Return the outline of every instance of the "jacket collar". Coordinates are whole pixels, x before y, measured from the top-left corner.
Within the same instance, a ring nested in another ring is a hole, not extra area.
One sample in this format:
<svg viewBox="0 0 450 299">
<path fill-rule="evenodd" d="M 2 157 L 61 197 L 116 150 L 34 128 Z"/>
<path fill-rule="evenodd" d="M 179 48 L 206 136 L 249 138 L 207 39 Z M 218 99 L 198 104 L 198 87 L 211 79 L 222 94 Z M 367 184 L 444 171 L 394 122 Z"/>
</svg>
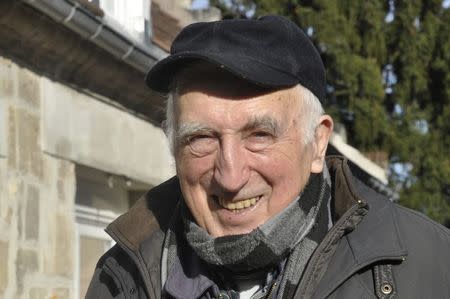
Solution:
<svg viewBox="0 0 450 299">
<path fill-rule="evenodd" d="M 341 239 L 324 275 L 316 289 L 315 298 L 324 298 L 327 296 L 350 276 L 359 270 L 375 262 L 383 260 L 395 260 L 402 261 L 407 254 L 407 250 L 402 243 L 398 228 L 396 217 L 392 208 L 393 203 L 374 191 L 352 176 L 348 164 L 347 160 L 341 157 L 332 157 L 327 159 L 327 164 L 334 179 L 335 201 L 335 206 L 336 210 L 343 206 L 347 206 L 359 201 L 363 201 L 367 203 L 369 210 L 367 214 L 355 228 Z"/>
</svg>

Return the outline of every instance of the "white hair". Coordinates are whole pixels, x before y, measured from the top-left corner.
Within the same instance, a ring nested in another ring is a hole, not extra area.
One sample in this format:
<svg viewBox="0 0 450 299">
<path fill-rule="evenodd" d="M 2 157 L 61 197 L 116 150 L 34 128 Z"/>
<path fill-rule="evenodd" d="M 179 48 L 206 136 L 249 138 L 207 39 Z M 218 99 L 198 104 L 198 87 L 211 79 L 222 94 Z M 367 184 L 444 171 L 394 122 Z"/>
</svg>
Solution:
<svg viewBox="0 0 450 299">
<path fill-rule="evenodd" d="M 175 153 L 175 137 L 174 139 L 175 131 L 175 99 L 177 94 L 178 94 L 177 90 L 171 90 L 168 94 L 168 96 L 166 100 L 165 111 L 165 120 L 163 123 L 163 128 L 164 132 L 167 137 L 169 144 L 170 150 L 173 156 Z"/>
<path fill-rule="evenodd" d="M 303 101 L 299 115 L 303 121 L 302 123 L 304 143 L 307 144 L 311 143 L 314 139 L 319 118 L 325 113 L 321 103 L 317 97 L 308 89 L 299 84 L 297 89 L 299 92 L 299 99 Z M 166 118 L 163 124 L 163 128 L 168 140 L 172 155 L 175 155 L 176 141 L 176 131 L 175 117 L 176 113 L 175 108 L 175 102 L 178 96 L 178 88 L 174 87 L 168 94 L 166 102 Z"/>
<path fill-rule="evenodd" d="M 304 129 L 304 141 L 306 145 L 313 142 L 315 136 L 315 132 L 318 125 L 319 118 L 324 114 L 324 110 L 322 105 L 318 98 L 308 89 L 299 84 L 300 95 L 299 97 L 303 102 L 301 106 L 302 107 L 301 116 L 303 118 L 303 122 L 302 126 Z"/>
</svg>

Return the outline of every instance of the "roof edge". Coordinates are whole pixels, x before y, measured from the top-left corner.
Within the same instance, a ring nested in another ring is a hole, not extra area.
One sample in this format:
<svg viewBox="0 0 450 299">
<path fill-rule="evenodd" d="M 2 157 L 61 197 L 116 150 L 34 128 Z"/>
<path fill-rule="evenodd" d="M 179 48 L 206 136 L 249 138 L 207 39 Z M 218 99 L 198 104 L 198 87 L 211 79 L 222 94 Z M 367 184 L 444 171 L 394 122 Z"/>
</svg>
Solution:
<svg viewBox="0 0 450 299">
<path fill-rule="evenodd" d="M 167 56 L 167 53 L 155 45 L 149 46 L 142 43 L 129 36 L 123 34 L 114 28 L 106 21 L 102 18 L 96 16 L 79 4 L 71 0 L 62 0 L 58 1 L 46 0 L 22 0 L 20 1 L 34 8 L 88 40 L 110 53 L 142 73 L 146 73 L 155 62 Z"/>
<path fill-rule="evenodd" d="M 385 171 L 378 165 L 367 158 L 360 152 L 355 148 L 345 143 L 341 136 L 337 133 L 333 133 L 330 139 L 330 143 L 340 152 L 356 165 L 363 170 L 382 183 L 386 185 L 388 184 L 388 179 Z"/>
</svg>

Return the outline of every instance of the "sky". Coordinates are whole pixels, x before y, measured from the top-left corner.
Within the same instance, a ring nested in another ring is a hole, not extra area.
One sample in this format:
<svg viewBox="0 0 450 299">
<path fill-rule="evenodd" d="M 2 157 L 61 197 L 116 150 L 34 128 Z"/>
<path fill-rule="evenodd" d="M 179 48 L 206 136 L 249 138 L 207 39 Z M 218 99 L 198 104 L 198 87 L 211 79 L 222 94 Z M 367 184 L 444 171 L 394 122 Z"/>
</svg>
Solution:
<svg viewBox="0 0 450 299">
<path fill-rule="evenodd" d="M 209 0 L 193 0 L 192 3 L 191 9 L 195 10 L 204 9 L 208 8 L 209 6 Z"/>
</svg>

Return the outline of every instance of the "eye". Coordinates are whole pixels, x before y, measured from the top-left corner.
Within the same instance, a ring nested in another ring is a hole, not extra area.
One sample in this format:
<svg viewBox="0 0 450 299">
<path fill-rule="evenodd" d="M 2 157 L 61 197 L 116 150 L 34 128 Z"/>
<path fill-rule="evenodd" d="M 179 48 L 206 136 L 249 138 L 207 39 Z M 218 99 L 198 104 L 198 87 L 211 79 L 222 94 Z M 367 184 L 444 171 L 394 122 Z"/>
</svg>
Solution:
<svg viewBox="0 0 450 299">
<path fill-rule="evenodd" d="M 266 131 L 255 131 L 248 135 L 246 139 L 246 146 L 249 150 L 254 151 L 259 151 L 264 149 L 270 145 L 274 143 L 274 141 L 275 137 L 270 133 Z"/>
<path fill-rule="evenodd" d="M 187 138 L 187 143 L 189 146 L 192 152 L 197 155 L 205 155 L 214 152 L 217 148 L 219 143 L 217 138 L 215 136 L 211 135 L 201 134 L 197 134 L 199 135 L 194 135 Z"/>
<path fill-rule="evenodd" d="M 264 131 L 256 131 L 258 132 L 254 132 L 250 135 L 257 138 L 263 138 L 270 137 L 273 135 L 269 133 Z"/>
</svg>

